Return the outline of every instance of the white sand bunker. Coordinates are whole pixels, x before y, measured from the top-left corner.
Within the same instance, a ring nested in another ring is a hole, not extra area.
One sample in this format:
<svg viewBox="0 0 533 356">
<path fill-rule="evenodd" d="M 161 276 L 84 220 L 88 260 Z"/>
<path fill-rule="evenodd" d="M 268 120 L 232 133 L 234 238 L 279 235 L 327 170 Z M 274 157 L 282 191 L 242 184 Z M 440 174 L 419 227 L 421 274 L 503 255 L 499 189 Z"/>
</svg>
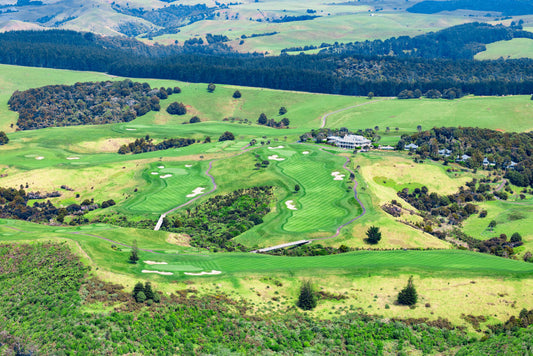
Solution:
<svg viewBox="0 0 533 356">
<path fill-rule="evenodd" d="M 296 206 L 294 205 L 294 201 L 292 200 L 290 200 L 285 202 L 286 206 L 289 210 L 297 210 Z"/>
<path fill-rule="evenodd" d="M 190 195 L 189 193 L 186 197 L 190 198 L 198 195 L 203 194 L 203 193 L 206 188 L 198 187 L 194 189 Z"/>
<path fill-rule="evenodd" d="M 46 157 L 40 156 L 34 158 L 37 160 L 41 160 L 45 158 Z"/>
<path fill-rule="evenodd" d="M 81 158 L 77 157 L 68 157 L 65 159 L 70 160 L 77 160 Z"/>
<path fill-rule="evenodd" d="M 160 169 L 164 169 L 166 167 L 162 166 L 159 166 L 156 168 Z"/>
<path fill-rule="evenodd" d="M 173 273 L 171 272 L 154 271 L 149 270 L 142 270 L 142 273 L 154 273 L 162 275 L 173 275 Z"/>
<path fill-rule="evenodd" d="M 149 265 L 164 265 L 168 264 L 167 262 L 163 262 L 149 261 L 142 261 L 145 263 Z"/>
<path fill-rule="evenodd" d="M 194 165 L 188 164 L 184 166 L 188 168 L 189 168 L 193 166 Z"/>
<path fill-rule="evenodd" d="M 281 149 L 285 147 L 281 145 L 280 146 L 274 147 L 269 147 L 267 148 L 272 150 L 273 149 Z"/>
<path fill-rule="evenodd" d="M 138 129 L 132 128 L 126 128 L 127 131 L 135 131 Z"/>
<path fill-rule="evenodd" d="M 151 172 L 152 175 L 157 175 L 160 173 L 156 172 Z"/>
<path fill-rule="evenodd" d="M 210 272 L 204 272 L 196 273 L 188 272 L 184 272 L 185 275 L 197 276 L 208 275 L 217 275 L 222 273 L 221 271 L 213 270 Z"/>
<path fill-rule="evenodd" d="M 272 155 L 267 157 L 269 158 L 267 159 L 271 160 L 280 161 L 284 161 L 285 159 L 286 158 L 281 158 L 277 155 Z"/>
<path fill-rule="evenodd" d="M 160 177 L 160 178 L 165 179 L 173 176 L 170 174 L 166 174 L 161 176 Z"/>
<path fill-rule="evenodd" d="M 336 172 L 332 172 L 331 174 L 334 178 L 334 180 L 343 180 L 345 176 L 344 174 L 340 174 L 340 172 L 334 171 Z"/>
<path fill-rule="evenodd" d="M 302 152 L 302 154 L 306 155 L 310 153 L 309 151 L 306 151 Z"/>
</svg>

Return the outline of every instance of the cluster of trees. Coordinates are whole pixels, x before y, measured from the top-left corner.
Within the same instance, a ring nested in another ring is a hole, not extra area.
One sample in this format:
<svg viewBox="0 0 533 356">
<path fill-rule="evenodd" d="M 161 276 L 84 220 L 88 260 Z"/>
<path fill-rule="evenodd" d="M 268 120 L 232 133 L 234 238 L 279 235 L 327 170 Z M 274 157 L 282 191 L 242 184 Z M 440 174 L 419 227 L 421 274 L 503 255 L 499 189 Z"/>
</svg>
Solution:
<svg viewBox="0 0 533 356">
<path fill-rule="evenodd" d="M 492 26 L 486 23 L 473 22 L 450 27 L 442 30 L 413 37 L 406 36 L 394 37 L 384 40 L 345 43 L 340 44 L 336 43 L 325 48 L 320 52 L 330 54 L 337 53 L 373 56 L 384 56 L 413 57 L 431 59 L 443 58 L 454 59 L 473 59 L 475 54 L 486 50 L 486 44 L 516 38 L 533 38 L 533 33 L 525 31 L 515 27 L 508 27 L 501 25 Z"/>
<path fill-rule="evenodd" d="M 313 243 L 290 248 L 273 250 L 267 252 L 263 252 L 264 254 L 284 256 L 323 256 L 327 255 L 345 253 L 355 250 L 345 245 L 342 245 L 337 248 Z"/>
<path fill-rule="evenodd" d="M 415 188 L 411 193 L 407 187 L 397 193 L 397 195 L 404 200 L 420 211 L 426 212 L 435 217 L 439 216 L 447 218 L 449 224 L 456 225 L 473 214 L 477 212 L 477 207 L 471 202 L 478 201 L 483 201 L 490 197 L 485 190 L 479 194 L 475 187 L 468 189 L 464 189 L 464 187 L 460 187 L 459 192 L 448 195 L 439 195 L 435 192 L 429 193 L 428 188 L 424 186 L 420 188 Z"/>
<path fill-rule="evenodd" d="M 152 303 L 160 303 L 161 297 L 159 293 L 153 290 L 151 283 L 148 281 L 144 283 L 140 282 L 136 283 L 132 292 L 132 296 L 137 303 L 145 303 L 148 305 L 152 305 Z"/>
<path fill-rule="evenodd" d="M 240 189 L 225 195 L 218 195 L 210 198 L 206 201 L 174 217 L 163 221 L 162 229 L 180 233 L 185 233 L 191 236 L 191 245 L 203 248 L 209 248 L 216 251 L 220 249 L 228 251 L 241 250 L 247 250 L 244 246 L 232 241 L 233 238 L 263 222 L 263 218 L 270 210 L 269 204 L 273 198 L 273 188 L 269 185 L 244 189 Z"/>
<path fill-rule="evenodd" d="M 64 208 L 59 208 L 55 206 L 48 200 L 45 202 L 34 202 L 31 206 L 27 204 L 30 199 L 36 199 L 43 196 L 50 197 L 54 197 L 59 195 L 59 193 L 46 194 L 26 192 L 21 185 L 20 189 L 0 187 L 0 218 L 5 218 L 22 220 L 34 222 L 48 223 L 52 220 L 62 223 L 67 215 L 75 216 L 79 216 L 83 215 L 87 212 L 100 208 L 106 208 L 116 204 L 112 199 L 103 202 L 99 205 L 92 200 L 86 199 L 80 204 L 73 203 Z M 82 222 L 79 220 L 73 220 L 73 223 Z"/>
<path fill-rule="evenodd" d="M 0 145 L 4 145 L 8 143 L 9 142 L 9 138 L 7 136 L 4 131 L 0 131 Z"/>
<path fill-rule="evenodd" d="M 133 142 L 121 146 L 118 151 L 119 154 L 126 154 L 130 153 L 137 154 L 148 152 L 163 150 L 174 148 L 186 147 L 195 143 L 195 139 L 187 138 L 173 138 L 162 141 L 156 144 L 152 141 L 154 140 L 147 135 L 146 137 L 137 139 Z"/>
<path fill-rule="evenodd" d="M 118 122 L 128 122 L 152 110 L 159 111 L 159 97 L 167 98 L 165 89 L 151 89 L 148 83 L 137 83 L 130 80 L 116 82 L 107 81 L 100 82 L 77 83 L 71 86 L 67 85 L 53 85 L 30 89 L 23 91 L 15 91 L 8 101 L 10 109 L 19 113 L 17 124 L 20 129 L 25 130 L 36 129 L 54 126 L 64 126 L 94 124 L 102 124 Z"/>
<path fill-rule="evenodd" d="M 533 186 L 533 133 L 505 133 L 488 129 L 465 127 L 443 127 L 408 135 L 403 134 L 396 148 L 401 149 L 407 144 L 414 143 L 419 146 L 416 152 L 424 158 L 440 159 L 454 161 L 456 157 L 465 154 L 471 157 L 462 163 L 470 168 L 482 168 L 485 157 L 490 164 L 485 168 L 501 169 L 506 170 L 505 177 L 509 179 L 512 184 L 523 187 Z M 438 150 L 447 149 L 452 153 L 447 157 L 439 154 Z M 516 165 L 511 165 L 512 161 Z"/>
<path fill-rule="evenodd" d="M 441 98 L 451 100 L 462 97 L 465 95 L 460 88 L 447 88 L 442 93 L 438 90 L 434 89 L 429 90 L 425 93 L 423 95 L 420 89 L 415 89 L 414 91 L 406 89 L 402 90 L 397 96 L 398 99 L 417 99 L 423 96 L 430 99 L 439 99 Z"/>
<path fill-rule="evenodd" d="M 257 121 L 258 125 L 263 125 L 275 128 L 288 128 L 290 124 L 290 120 L 288 118 L 284 118 L 277 122 L 273 119 L 268 119 L 266 115 L 267 114 L 261 113 Z M 287 110 L 283 107 L 281 108 L 280 109 L 280 115 L 286 114 Z"/>
<path fill-rule="evenodd" d="M 485 240 L 478 240 L 464 233 L 457 229 L 452 232 L 453 236 L 459 240 L 465 242 L 470 250 L 475 250 L 484 253 L 490 254 L 501 257 L 510 258 L 515 254 L 514 248 L 523 245 L 521 239 L 518 241 L 509 240 L 506 234 L 505 234 Z"/>
<path fill-rule="evenodd" d="M 147 46 L 133 39 L 104 38 L 90 34 L 82 34 L 69 31 L 50 30 L 45 33 L 26 31 L 0 33 L 0 63 L 81 70 L 95 70 L 121 76 L 172 79 L 193 82 L 212 82 L 290 90 L 352 95 L 366 95 L 370 92 L 383 96 L 394 96 L 404 89 L 426 92 L 431 89 L 442 91 L 448 88 L 458 88 L 467 94 L 484 95 L 531 94 L 533 90 L 533 60 L 525 59 L 494 61 L 406 58 L 390 56 L 371 56 L 352 54 L 331 54 L 265 57 L 255 54 L 218 55 L 211 47 L 197 46 L 196 53 L 184 53 L 182 46 Z"/>
</svg>

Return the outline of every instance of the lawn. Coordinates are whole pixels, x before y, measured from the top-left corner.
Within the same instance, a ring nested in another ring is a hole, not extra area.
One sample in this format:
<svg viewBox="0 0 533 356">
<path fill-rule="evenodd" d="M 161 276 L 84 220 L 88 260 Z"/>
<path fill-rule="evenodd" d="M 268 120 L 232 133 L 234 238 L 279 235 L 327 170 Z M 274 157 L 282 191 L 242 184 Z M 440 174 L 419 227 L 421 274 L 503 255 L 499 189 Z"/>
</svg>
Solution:
<svg viewBox="0 0 533 356">
<path fill-rule="evenodd" d="M 499 41 L 486 45 L 486 50 L 475 55 L 474 59 L 483 60 L 493 60 L 501 58 L 507 59 L 528 58 L 533 58 L 533 40 L 526 38 L 517 38 L 506 41 Z"/>
</svg>

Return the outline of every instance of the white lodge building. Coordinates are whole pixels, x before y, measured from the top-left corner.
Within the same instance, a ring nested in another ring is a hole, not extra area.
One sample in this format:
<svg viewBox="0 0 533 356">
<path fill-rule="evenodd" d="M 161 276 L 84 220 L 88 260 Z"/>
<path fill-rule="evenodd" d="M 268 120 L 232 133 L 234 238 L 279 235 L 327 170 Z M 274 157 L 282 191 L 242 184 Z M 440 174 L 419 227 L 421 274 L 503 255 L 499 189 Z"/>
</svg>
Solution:
<svg viewBox="0 0 533 356">
<path fill-rule="evenodd" d="M 335 136 L 331 136 L 327 138 L 327 143 L 334 143 L 338 147 L 346 149 L 354 149 L 358 147 L 369 146 L 371 143 L 371 141 L 362 136 L 358 135 L 347 135 L 343 137 Z"/>
</svg>

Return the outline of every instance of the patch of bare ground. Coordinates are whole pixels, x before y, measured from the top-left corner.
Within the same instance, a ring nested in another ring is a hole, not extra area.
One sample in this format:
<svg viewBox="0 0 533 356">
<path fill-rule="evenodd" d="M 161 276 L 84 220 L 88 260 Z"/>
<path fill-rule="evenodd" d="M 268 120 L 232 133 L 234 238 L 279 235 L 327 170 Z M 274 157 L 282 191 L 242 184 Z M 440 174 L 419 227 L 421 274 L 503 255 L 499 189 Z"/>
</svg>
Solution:
<svg viewBox="0 0 533 356">
<path fill-rule="evenodd" d="M 191 238 L 188 234 L 183 234 L 170 233 L 167 237 L 166 242 L 176 245 L 180 246 L 189 247 Z"/>
</svg>

